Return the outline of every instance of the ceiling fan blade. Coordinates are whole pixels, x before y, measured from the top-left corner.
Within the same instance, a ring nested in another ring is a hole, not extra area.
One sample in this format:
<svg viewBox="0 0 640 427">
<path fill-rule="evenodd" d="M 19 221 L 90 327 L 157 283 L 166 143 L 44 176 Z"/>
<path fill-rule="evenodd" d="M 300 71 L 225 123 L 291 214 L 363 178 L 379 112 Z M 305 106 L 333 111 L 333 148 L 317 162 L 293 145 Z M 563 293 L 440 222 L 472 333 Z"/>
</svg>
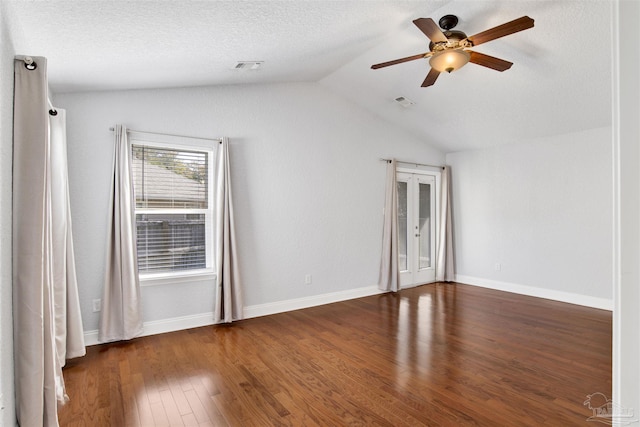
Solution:
<svg viewBox="0 0 640 427">
<path fill-rule="evenodd" d="M 466 38 L 475 46 L 524 30 L 534 27 L 534 20 L 526 15 L 522 17 L 514 20 L 487 30 Z"/>
<path fill-rule="evenodd" d="M 418 18 L 412 22 L 434 43 L 441 42 L 446 42 L 448 39 L 440 29 L 438 25 L 430 18 Z"/>
<path fill-rule="evenodd" d="M 427 87 L 433 85 L 436 81 L 439 76 L 440 72 L 432 68 L 431 69 L 425 79 L 421 86 L 422 87 Z"/>
<path fill-rule="evenodd" d="M 504 71 L 510 68 L 513 64 L 513 63 L 494 57 L 477 52 L 473 51 L 469 51 L 470 55 L 469 62 L 499 71 Z"/>
<path fill-rule="evenodd" d="M 415 55 L 390 61 L 382 63 L 372 65 L 371 67 L 372 69 L 376 69 L 385 67 L 398 64 L 401 63 L 419 59 L 423 58 L 430 52 L 425 52 L 427 53 L 419 54 Z"/>
</svg>

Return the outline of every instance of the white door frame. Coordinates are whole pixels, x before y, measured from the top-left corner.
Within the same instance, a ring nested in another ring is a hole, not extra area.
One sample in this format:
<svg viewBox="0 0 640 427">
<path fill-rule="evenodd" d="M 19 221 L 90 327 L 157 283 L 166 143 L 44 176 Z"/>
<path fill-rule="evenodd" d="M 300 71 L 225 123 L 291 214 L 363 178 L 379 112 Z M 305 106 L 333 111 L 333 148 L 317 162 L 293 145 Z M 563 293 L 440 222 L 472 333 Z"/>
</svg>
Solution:
<svg viewBox="0 0 640 427">
<path fill-rule="evenodd" d="M 439 216 L 440 210 L 441 172 L 437 171 L 403 167 L 398 167 L 396 171 L 396 179 L 401 182 L 405 182 L 414 181 L 407 185 L 409 192 L 411 188 L 415 188 L 420 179 L 428 177 L 433 180 L 432 195 L 431 212 L 434 223 L 432 227 L 431 258 L 431 267 L 420 269 L 419 266 L 419 245 L 419 235 L 415 229 L 417 222 L 418 212 L 419 208 L 415 202 L 418 194 L 417 189 L 414 190 L 415 197 L 408 194 L 408 215 L 413 220 L 411 224 L 407 224 L 407 270 L 400 271 L 400 280 L 401 288 L 408 288 L 427 283 L 435 282 L 435 270 L 436 262 L 435 257 L 438 250 L 438 240 L 440 220 Z"/>
</svg>

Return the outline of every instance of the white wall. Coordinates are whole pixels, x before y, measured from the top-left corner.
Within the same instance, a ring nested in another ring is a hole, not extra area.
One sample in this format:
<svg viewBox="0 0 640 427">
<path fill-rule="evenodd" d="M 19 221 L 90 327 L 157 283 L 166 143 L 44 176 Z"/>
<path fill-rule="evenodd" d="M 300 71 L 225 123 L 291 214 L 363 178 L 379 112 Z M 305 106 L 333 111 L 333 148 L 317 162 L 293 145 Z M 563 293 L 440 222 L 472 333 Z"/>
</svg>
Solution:
<svg viewBox="0 0 640 427">
<path fill-rule="evenodd" d="M 612 309 L 611 258 L 612 226 L 612 178 L 611 128 L 600 128 L 591 130 L 507 145 L 484 150 L 447 154 L 447 162 L 452 168 L 456 272 L 459 281 Z M 501 265 L 500 271 L 496 271 L 496 262 Z"/>
<path fill-rule="evenodd" d="M 13 72 L 15 51 L 4 2 L 0 2 L 0 178 L 0 394 L 0 426 L 12 426 L 16 424 L 15 418 L 13 360 L 12 284 L 12 246 L 11 242 L 12 228 L 11 210 L 12 200 L 12 152 L 13 106 Z"/>
<path fill-rule="evenodd" d="M 637 42 L 640 38 L 640 3 L 630 0 L 622 0 L 614 3 L 614 8 L 619 8 L 614 15 L 614 81 L 615 94 L 613 105 L 616 191 L 615 207 L 616 230 L 615 251 L 615 303 L 613 338 L 613 379 L 614 401 L 623 407 L 634 411 L 635 425 L 639 425 L 640 413 L 640 195 L 640 53 Z"/>
<path fill-rule="evenodd" d="M 69 173 L 73 224 L 81 305 L 85 330 L 98 328 L 99 315 L 91 312 L 91 300 L 101 297 L 104 270 L 106 225 L 113 137 L 108 127 L 121 123 L 138 130 L 213 137 L 229 136 L 231 145 L 232 176 L 245 305 L 254 306 L 374 286 L 377 282 L 380 251 L 385 168 L 379 157 L 393 156 L 428 163 L 443 164 L 444 156 L 423 142 L 331 93 L 317 84 L 258 85 L 66 94 L 56 95 L 56 105 L 67 109 Z M 192 283 L 187 285 L 163 285 L 143 288 L 145 322 L 212 312 L 213 292 L 209 283 Z M 304 285 L 304 274 L 312 274 L 313 284 Z"/>
</svg>

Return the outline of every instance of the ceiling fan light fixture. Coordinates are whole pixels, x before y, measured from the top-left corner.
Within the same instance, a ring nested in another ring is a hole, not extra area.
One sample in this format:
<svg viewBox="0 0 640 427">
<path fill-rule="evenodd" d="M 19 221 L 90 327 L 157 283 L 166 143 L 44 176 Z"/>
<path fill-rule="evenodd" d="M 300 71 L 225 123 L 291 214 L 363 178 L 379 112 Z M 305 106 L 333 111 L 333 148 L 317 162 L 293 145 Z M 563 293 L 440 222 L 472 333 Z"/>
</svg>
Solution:
<svg viewBox="0 0 640 427">
<path fill-rule="evenodd" d="M 470 55 L 467 51 L 460 49 L 448 49 L 434 54 L 429 61 L 431 67 L 437 71 L 450 73 L 462 67 L 470 61 Z"/>
</svg>

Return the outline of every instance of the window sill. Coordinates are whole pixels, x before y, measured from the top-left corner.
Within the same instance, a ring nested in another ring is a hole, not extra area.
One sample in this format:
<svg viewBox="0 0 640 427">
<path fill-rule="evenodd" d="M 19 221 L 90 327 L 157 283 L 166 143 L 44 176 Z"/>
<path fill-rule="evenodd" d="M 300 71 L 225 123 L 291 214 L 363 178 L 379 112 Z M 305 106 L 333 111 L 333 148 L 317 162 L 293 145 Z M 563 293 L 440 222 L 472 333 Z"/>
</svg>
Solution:
<svg viewBox="0 0 640 427">
<path fill-rule="evenodd" d="M 216 274 L 212 272 L 201 272 L 199 273 L 177 275 L 166 275 L 142 276 L 139 279 L 141 287 L 146 287 L 148 286 L 180 284 L 192 282 L 209 281 L 216 281 Z"/>
</svg>

